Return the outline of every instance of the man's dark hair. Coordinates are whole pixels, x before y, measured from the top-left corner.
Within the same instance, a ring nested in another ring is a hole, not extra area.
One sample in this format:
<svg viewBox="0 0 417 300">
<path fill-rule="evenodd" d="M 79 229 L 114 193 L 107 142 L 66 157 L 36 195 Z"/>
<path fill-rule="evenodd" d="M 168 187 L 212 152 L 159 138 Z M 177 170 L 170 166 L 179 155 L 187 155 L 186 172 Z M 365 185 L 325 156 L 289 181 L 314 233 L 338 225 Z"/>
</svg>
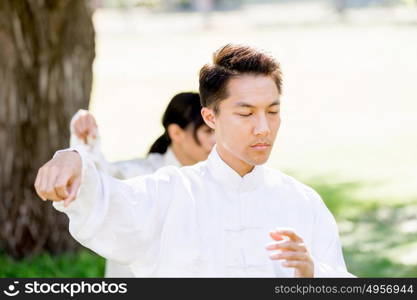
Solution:
<svg viewBox="0 0 417 300">
<path fill-rule="evenodd" d="M 271 76 L 277 87 L 280 95 L 282 91 L 282 75 L 279 63 L 270 55 L 248 46 L 228 44 L 215 52 L 213 56 L 213 64 L 207 64 L 200 69 L 199 82 L 200 99 L 202 107 L 212 107 L 217 114 L 220 101 L 228 97 L 227 84 L 230 79 L 236 77 L 247 74 Z"/>
</svg>

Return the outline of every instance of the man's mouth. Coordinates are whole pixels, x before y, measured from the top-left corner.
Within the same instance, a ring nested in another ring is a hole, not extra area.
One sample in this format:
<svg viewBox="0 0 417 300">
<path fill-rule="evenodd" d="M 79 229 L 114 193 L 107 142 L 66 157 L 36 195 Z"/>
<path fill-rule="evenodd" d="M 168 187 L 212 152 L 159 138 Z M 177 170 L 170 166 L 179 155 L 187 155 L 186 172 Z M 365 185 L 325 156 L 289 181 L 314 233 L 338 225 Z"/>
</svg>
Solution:
<svg viewBox="0 0 417 300">
<path fill-rule="evenodd" d="M 268 143 L 254 143 L 256 144 L 252 144 L 250 147 L 253 149 L 258 150 L 262 150 L 266 149 L 270 147 L 270 144 Z"/>
</svg>

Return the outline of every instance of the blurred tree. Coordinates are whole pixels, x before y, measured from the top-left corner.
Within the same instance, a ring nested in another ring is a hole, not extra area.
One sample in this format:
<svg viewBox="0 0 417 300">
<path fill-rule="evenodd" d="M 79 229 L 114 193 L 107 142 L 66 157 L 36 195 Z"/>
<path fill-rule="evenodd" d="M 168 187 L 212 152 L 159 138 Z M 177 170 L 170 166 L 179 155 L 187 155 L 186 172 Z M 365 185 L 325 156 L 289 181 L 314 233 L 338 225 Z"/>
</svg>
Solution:
<svg viewBox="0 0 417 300">
<path fill-rule="evenodd" d="M 67 146 L 69 137 L 68 129 L 70 117 L 80 108 L 87 108 L 92 84 L 92 64 L 95 54 L 94 32 L 90 2 L 83 0 L 0 0 L 0 162 L 0 248 L 17 258 L 44 250 L 54 253 L 75 249 L 77 245 L 68 234 L 67 220 L 65 216 L 53 210 L 50 203 L 44 203 L 36 196 L 33 185 L 38 168 L 50 158 L 54 151 Z"/>
</svg>

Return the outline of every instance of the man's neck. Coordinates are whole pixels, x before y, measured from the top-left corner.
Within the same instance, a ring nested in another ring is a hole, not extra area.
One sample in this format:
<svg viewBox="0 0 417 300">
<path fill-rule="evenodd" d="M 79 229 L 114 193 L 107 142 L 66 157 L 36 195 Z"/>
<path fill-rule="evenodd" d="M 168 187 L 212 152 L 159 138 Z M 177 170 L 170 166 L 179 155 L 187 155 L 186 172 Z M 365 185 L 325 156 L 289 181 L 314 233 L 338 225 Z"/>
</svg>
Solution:
<svg viewBox="0 0 417 300">
<path fill-rule="evenodd" d="M 253 170 L 254 166 L 247 163 L 230 153 L 230 152 L 220 145 L 217 145 L 216 150 L 222 160 L 230 167 L 242 177 L 247 174 L 251 172 Z"/>
</svg>

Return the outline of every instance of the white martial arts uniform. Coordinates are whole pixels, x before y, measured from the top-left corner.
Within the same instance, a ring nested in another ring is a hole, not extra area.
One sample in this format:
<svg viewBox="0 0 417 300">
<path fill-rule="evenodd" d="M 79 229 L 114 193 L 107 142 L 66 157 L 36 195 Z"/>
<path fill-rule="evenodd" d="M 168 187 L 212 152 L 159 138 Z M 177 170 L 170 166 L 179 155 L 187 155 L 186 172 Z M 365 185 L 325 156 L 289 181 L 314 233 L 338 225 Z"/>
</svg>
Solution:
<svg viewBox="0 0 417 300">
<path fill-rule="evenodd" d="M 214 148 L 206 161 L 187 167 L 165 167 L 152 174 L 122 181 L 98 171 L 88 154 L 81 149 L 75 149 L 80 153 L 82 161 L 82 182 L 76 199 L 66 209 L 61 202 L 54 202 L 54 207 L 67 214 L 70 220 L 69 231 L 80 243 L 105 257 L 128 265 L 136 277 L 292 277 L 295 269 L 281 267 L 282 261 L 271 261 L 264 246 L 272 240 L 267 232 L 277 227 L 291 228 L 302 237 L 313 258 L 315 277 L 340 277 L 351 276 L 346 269 L 339 240 L 337 226 L 333 217 L 317 193 L 310 188 L 277 170 L 262 166 L 257 166 L 243 178 L 225 163 Z"/>
<path fill-rule="evenodd" d="M 80 148 L 89 153 L 90 156 L 98 170 L 120 179 L 127 179 L 142 175 L 150 174 L 162 167 L 170 165 L 180 167 L 181 165 L 170 148 L 169 147 L 165 154 L 153 153 L 149 154 L 146 158 L 128 160 L 112 163 L 108 162 L 101 151 L 100 142 L 100 133 L 97 131 L 97 138 L 93 139 L 89 137 L 87 145 L 75 135 L 74 123 L 81 113 L 82 114 L 86 112 L 83 110 L 79 110 L 73 117 L 70 124 L 70 130 L 71 134 L 70 141 L 70 147 Z M 134 275 L 127 266 L 111 260 L 106 260 L 105 273 L 105 277 L 134 277 Z"/>
</svg>

